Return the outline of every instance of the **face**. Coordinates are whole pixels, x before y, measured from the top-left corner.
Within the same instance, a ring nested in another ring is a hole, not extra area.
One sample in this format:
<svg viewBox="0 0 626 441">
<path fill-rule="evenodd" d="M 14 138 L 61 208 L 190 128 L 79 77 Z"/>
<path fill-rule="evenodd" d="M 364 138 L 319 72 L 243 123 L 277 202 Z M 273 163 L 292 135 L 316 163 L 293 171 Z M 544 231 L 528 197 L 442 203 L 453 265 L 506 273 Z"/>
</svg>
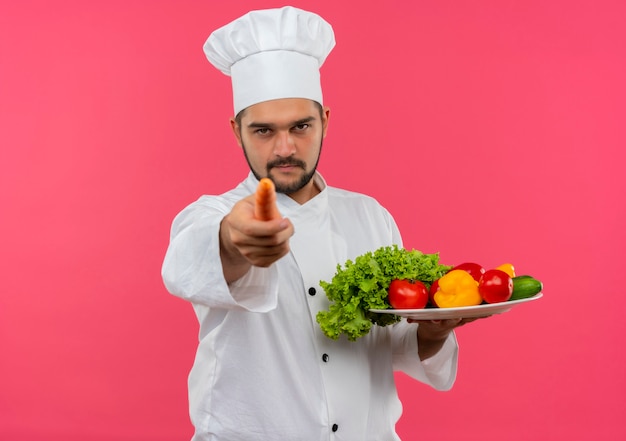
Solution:
<svg viewBox="0 0 626 441">
<path fill-rule="evenodd" d="M 300 202 L 304 202 L 312 197 L 314 189 L 312 178 L 315 172 L 321 152 L 322 141 L 326 134 L 330 109 L 325 108 L 320 112 L 319 104 L 307 99 L 290 98 L 273 100 L 253 105 L 244 110 L 237 120 L 231 118 L 231 125 L 238 143 L 242 147 L 251 170 L 257 178 L 268 177 L 274 181 L 277 191 L 287 194 Z"/>
</svg>

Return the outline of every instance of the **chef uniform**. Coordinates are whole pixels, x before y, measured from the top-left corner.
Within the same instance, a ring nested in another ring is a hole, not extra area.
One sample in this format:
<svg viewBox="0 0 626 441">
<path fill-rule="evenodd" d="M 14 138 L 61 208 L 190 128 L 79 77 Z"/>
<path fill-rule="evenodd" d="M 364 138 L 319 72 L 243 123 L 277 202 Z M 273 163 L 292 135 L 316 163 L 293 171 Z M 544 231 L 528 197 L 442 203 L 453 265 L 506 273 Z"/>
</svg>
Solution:
<svg viewBox="0 0 626 441">
<path fill-rule="evenodd" d="M 392 216 L 373 198 L 328 186 L 318 172 L 313 178 L 321 193 L 302 205 L 282 193 L 277 195 L 278 209 L 294 226 L 295 233 L 290 240 L 290 253 L 267 268 L 252 267 L 242 278 L 228 285 L 224 279 L 219 252 L 220 221 L 229 213 L 235 203 L 254 192 L 259 182 L 252 173 L 236 188 L 220 196 L 203 196 L 183 210 L 173 221 L 170 244 L 161 271 L 168 291 L 191 302 L 200 324 L 199 346 L 189 380 L 190 415 L 196 431 L 192 441 L 290 441 L 301 440 L 390 441 L 399 439 L 393 427 L 403 411 L 394 382 L 395 369 L 439 390 L 450 389 L 456 376 L 458 348 L 453 332 L 437 355 L 421 362 L 417 348 L 417 325 L 403 322 L 387 327 L 373 326 L 368 335 L 353 341 L 327 339 L 316 322 L 316 312 L 328 309 L 328 300 L 318 282 L 331 280 L 338 264 L 379 247 L 401 243 L 401 237 Z M 252 12 L 213 33 L 204 47 L 210 61 L 232 77 L 235 113 L 253 104 L 270 99 L 294 97 L 312 99 L 322 104 L 319 67 L 334 45 L 333 29 L 320 16 L 293 7 Z"/>
</svg>

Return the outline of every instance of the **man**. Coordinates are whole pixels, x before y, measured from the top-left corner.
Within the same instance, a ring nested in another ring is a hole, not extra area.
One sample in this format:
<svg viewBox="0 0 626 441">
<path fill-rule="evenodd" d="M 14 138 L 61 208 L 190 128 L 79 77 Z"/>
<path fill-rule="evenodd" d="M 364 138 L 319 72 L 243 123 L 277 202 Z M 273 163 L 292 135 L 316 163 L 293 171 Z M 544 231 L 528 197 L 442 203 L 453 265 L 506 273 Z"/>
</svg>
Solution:
<svg viewBox="0 0 626 441">
<path fill-rule="evenodd" d="M 451 387 L 456 376 L 457 346 L 452 329 L 464 323 L 459 320 L 412 323 L 405 321 L 386 327 L 374 326 L 369 334 L 353 342 L 346 339 L 332 340 L 323 335 L 315 319 L 317 312 L 328 308 L 328 301 L 318 281 L 331 279 L 338 264 L 384 245 L 401 244 L 401 237 L 392 216 L 372 198 L 328 186 L 316 169 L 330 117 L 330 109 L 323 105 L 319 69 L 335 43 L 332 27 L 316 14 L 290 7 L 254 11 L 215 31 L 205 43 L 205 53 L 212 64 L 232 77 L 235 117 L 230 121 L 233 132 L 252 172 L 237 188 L 219 196 L 204 196 L 181 212 L 174 221 L 162 272 L 168 291 L 192 302 L 200 324 L 200 342 L 189 380 L 190 413 L 195 429 L 193 441 L 208 440 L 248 441 L 259 440 L 398 440 L 394 427 L 402 412 L 392 373 L 397 369 L 441 391 Z M 266 221 L 254 219 L 254 191 L 262 177 L 272 178 L 278 192 L 277 203 L 283 218 Z"/>
</svg>

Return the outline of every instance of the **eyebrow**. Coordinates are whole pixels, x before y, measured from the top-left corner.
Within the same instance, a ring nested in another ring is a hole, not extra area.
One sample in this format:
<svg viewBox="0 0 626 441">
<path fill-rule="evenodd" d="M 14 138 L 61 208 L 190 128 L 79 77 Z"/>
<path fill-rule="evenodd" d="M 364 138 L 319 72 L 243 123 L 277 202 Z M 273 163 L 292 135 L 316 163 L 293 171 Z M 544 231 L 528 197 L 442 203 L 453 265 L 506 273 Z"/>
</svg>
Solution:
<svg viewBox="0 0 626 441">
<path fill-rule="evenodd" d="M 247 125 L 247 128 L 273 128 L 277 125 L 272 123 L 256 122 L 253 121 Z M 315 117 L 311 116 L 305 118 L 288 123 L 287 126 L 292 127 L 303 124 L 311 123 L 310 122 L 315 120 Z"/>
</svg>

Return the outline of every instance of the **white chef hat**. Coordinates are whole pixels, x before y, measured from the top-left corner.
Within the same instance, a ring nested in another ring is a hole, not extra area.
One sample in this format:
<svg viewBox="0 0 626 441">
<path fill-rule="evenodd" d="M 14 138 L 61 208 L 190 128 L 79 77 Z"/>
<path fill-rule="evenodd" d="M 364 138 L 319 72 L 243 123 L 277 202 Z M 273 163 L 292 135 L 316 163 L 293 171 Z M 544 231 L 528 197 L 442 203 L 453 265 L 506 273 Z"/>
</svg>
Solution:
<svg viewBox="0 0 626 441">
<path fill-rule="evenodd" d="M 282 98 L 306 98 L 322 103 L 322 94 L 319 69 L 336 43 L 331 25 L 317 14 L 287 6 L 282 8 L 252 11 L 213 32 L 204 45 L 204 52 L 210 62 L 217 68 L 232 79 L 233 97 L 235 115 L 248 106 L 265 101 Z"/>
</svg>

